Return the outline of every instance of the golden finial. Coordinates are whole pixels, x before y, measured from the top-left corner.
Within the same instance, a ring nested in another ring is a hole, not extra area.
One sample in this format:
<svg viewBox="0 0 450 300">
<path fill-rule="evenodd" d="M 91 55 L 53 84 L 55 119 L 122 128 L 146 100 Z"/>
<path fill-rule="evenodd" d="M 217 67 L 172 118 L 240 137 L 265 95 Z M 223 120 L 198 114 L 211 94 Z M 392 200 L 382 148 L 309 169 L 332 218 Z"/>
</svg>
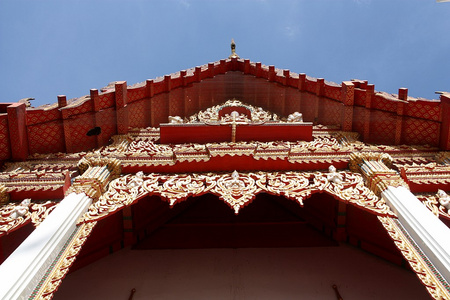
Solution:
<svg viewBox="0 0 450 300">
<path fill-rule="evenodd" d="M 236 53 L 235 51 L 236 45 L 234 41 L 234 39 L 232 39 L 231 42 L 231 55 L 229 56 L 230 60 L 232 58 L 239 58 L 239 57 Z"/>
</svg>

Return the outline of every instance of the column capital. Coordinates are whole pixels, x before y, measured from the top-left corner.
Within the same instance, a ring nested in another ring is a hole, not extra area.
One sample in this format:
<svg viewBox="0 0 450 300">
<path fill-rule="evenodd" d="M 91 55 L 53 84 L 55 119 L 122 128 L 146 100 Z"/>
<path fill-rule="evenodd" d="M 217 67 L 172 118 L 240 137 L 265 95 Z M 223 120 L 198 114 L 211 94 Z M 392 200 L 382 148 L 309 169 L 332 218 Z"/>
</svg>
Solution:
<svg viewBox="0 0 450 300">
<path fill-rule="evenodd" d="M 369 152 L 367 153 L 351 153 L 349 167 L 351 171 L 361 173 L 365 180 L 367 186 L 378 196 L 390 186 L 395 187 L 403 186 L 409 190 L 409 186 L 401 177 L 399 173 L 391 168 L 393 160 L 389 154 L 381 152 Z"/>
<path fill-rule="evenodd" d="M 94 156 L 84 157 L 78 162 L 78 167 L 80 175 L 75 178 L 72 185 L 67 192 L 68 193 L 74 192 L 77 193 L 85 193 L 94 200 L 98 200 L 105 190 L 110 181 L 118 177 L 121 173 L 121 163 L 118 159 L 112 158 L 108 158 L 92 155 Z"/>
</svg>

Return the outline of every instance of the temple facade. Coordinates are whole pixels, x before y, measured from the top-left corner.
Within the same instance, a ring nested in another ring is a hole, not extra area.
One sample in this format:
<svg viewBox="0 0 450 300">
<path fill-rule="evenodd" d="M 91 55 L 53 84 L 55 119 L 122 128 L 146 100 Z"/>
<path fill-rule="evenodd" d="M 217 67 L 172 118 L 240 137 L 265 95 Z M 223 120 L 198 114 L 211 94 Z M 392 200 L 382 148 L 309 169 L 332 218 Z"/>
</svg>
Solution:
<svg viewBox="0 0 450 300">
<path fill-rule="evenodd" d="M 338 84 L 239 58 L 233 47 L 229 58 L 130 86 L 124 81 L 115 82 L 100 90 L 93 89 L 88 96 L 69 101 L 62 95 L 54 105 L 38 108 L 27 107 L 26 103 L 0 103 L 0 158 L 3 168 L 0 174 L 0 263 L 0 299 L 43 299 L 112 298 L 119 295 L 125 299 L 295 299 L 381 299 L 450 299 L 450 151 L 450 93 L 441 94 L 439 100 L 415 99 L 402 87 L 396 95 L 375 91 L 374 85 L 362 80 L 346 81 Z"/>
</svg>

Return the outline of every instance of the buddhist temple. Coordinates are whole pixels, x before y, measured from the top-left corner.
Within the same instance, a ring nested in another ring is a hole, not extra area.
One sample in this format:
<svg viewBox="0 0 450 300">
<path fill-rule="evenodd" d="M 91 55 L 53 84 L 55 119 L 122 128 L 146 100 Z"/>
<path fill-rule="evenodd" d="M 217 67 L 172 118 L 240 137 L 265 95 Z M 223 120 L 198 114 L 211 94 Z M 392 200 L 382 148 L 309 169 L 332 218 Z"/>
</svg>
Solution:
<svg viewBox="0 0 450 300">
<path fill-rule="evenodd" d="M 61 94 L 54 105 L 34 108 L 23 102 L 0 104 L 0 299 L 400 299 L 450 299 L 450 93 L 442 93 L 437 101 L 411 97 L 406 88 L 400 88 L 396 95 L 376 91 L 374 85 L 365 80 L 349 80 L 339 84 L 240 58 L 233 40 L 229 58 L 132 85 L 118 80 L 101 89 L 92 89 L 85 97 L 69 100 Z"/>
</svg>

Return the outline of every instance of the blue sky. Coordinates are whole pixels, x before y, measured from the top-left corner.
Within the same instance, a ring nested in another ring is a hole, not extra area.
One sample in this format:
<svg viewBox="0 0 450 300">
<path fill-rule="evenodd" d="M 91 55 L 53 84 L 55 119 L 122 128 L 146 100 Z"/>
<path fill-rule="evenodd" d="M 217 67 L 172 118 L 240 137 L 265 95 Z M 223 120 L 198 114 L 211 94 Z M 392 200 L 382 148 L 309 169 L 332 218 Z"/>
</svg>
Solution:
<svg viewBox="0 0 450 300">
<path fill-rule="evenodd" d="M 100 88 L 113 81 L 124 80 L 131 84 L 222 59 L 229 56 L 231 38 L 235 39 L 240 57 L 315 77 L 321 77 L 338 83 L 354 78 L 367 80 L 375 85 L 375 90 L 397 93 L 399 87 L 408 87 L 410 96 L 432 99 L 439 97 L 433 93 L 438 90 L 450 91 L 450 3 L 437 3 L 433 0 L 383 0 L 235 1 L 211 1 L 179 0 L 159 1 L 119 0 L 44 1 L 0 0 L 0 102 L 13 102 L 26 97 L 35 97 L 34 106 L 56 102 L 58 94 L 64 94 L 70 99 L 88 94 L 91 88 Z"/>
</svg>

